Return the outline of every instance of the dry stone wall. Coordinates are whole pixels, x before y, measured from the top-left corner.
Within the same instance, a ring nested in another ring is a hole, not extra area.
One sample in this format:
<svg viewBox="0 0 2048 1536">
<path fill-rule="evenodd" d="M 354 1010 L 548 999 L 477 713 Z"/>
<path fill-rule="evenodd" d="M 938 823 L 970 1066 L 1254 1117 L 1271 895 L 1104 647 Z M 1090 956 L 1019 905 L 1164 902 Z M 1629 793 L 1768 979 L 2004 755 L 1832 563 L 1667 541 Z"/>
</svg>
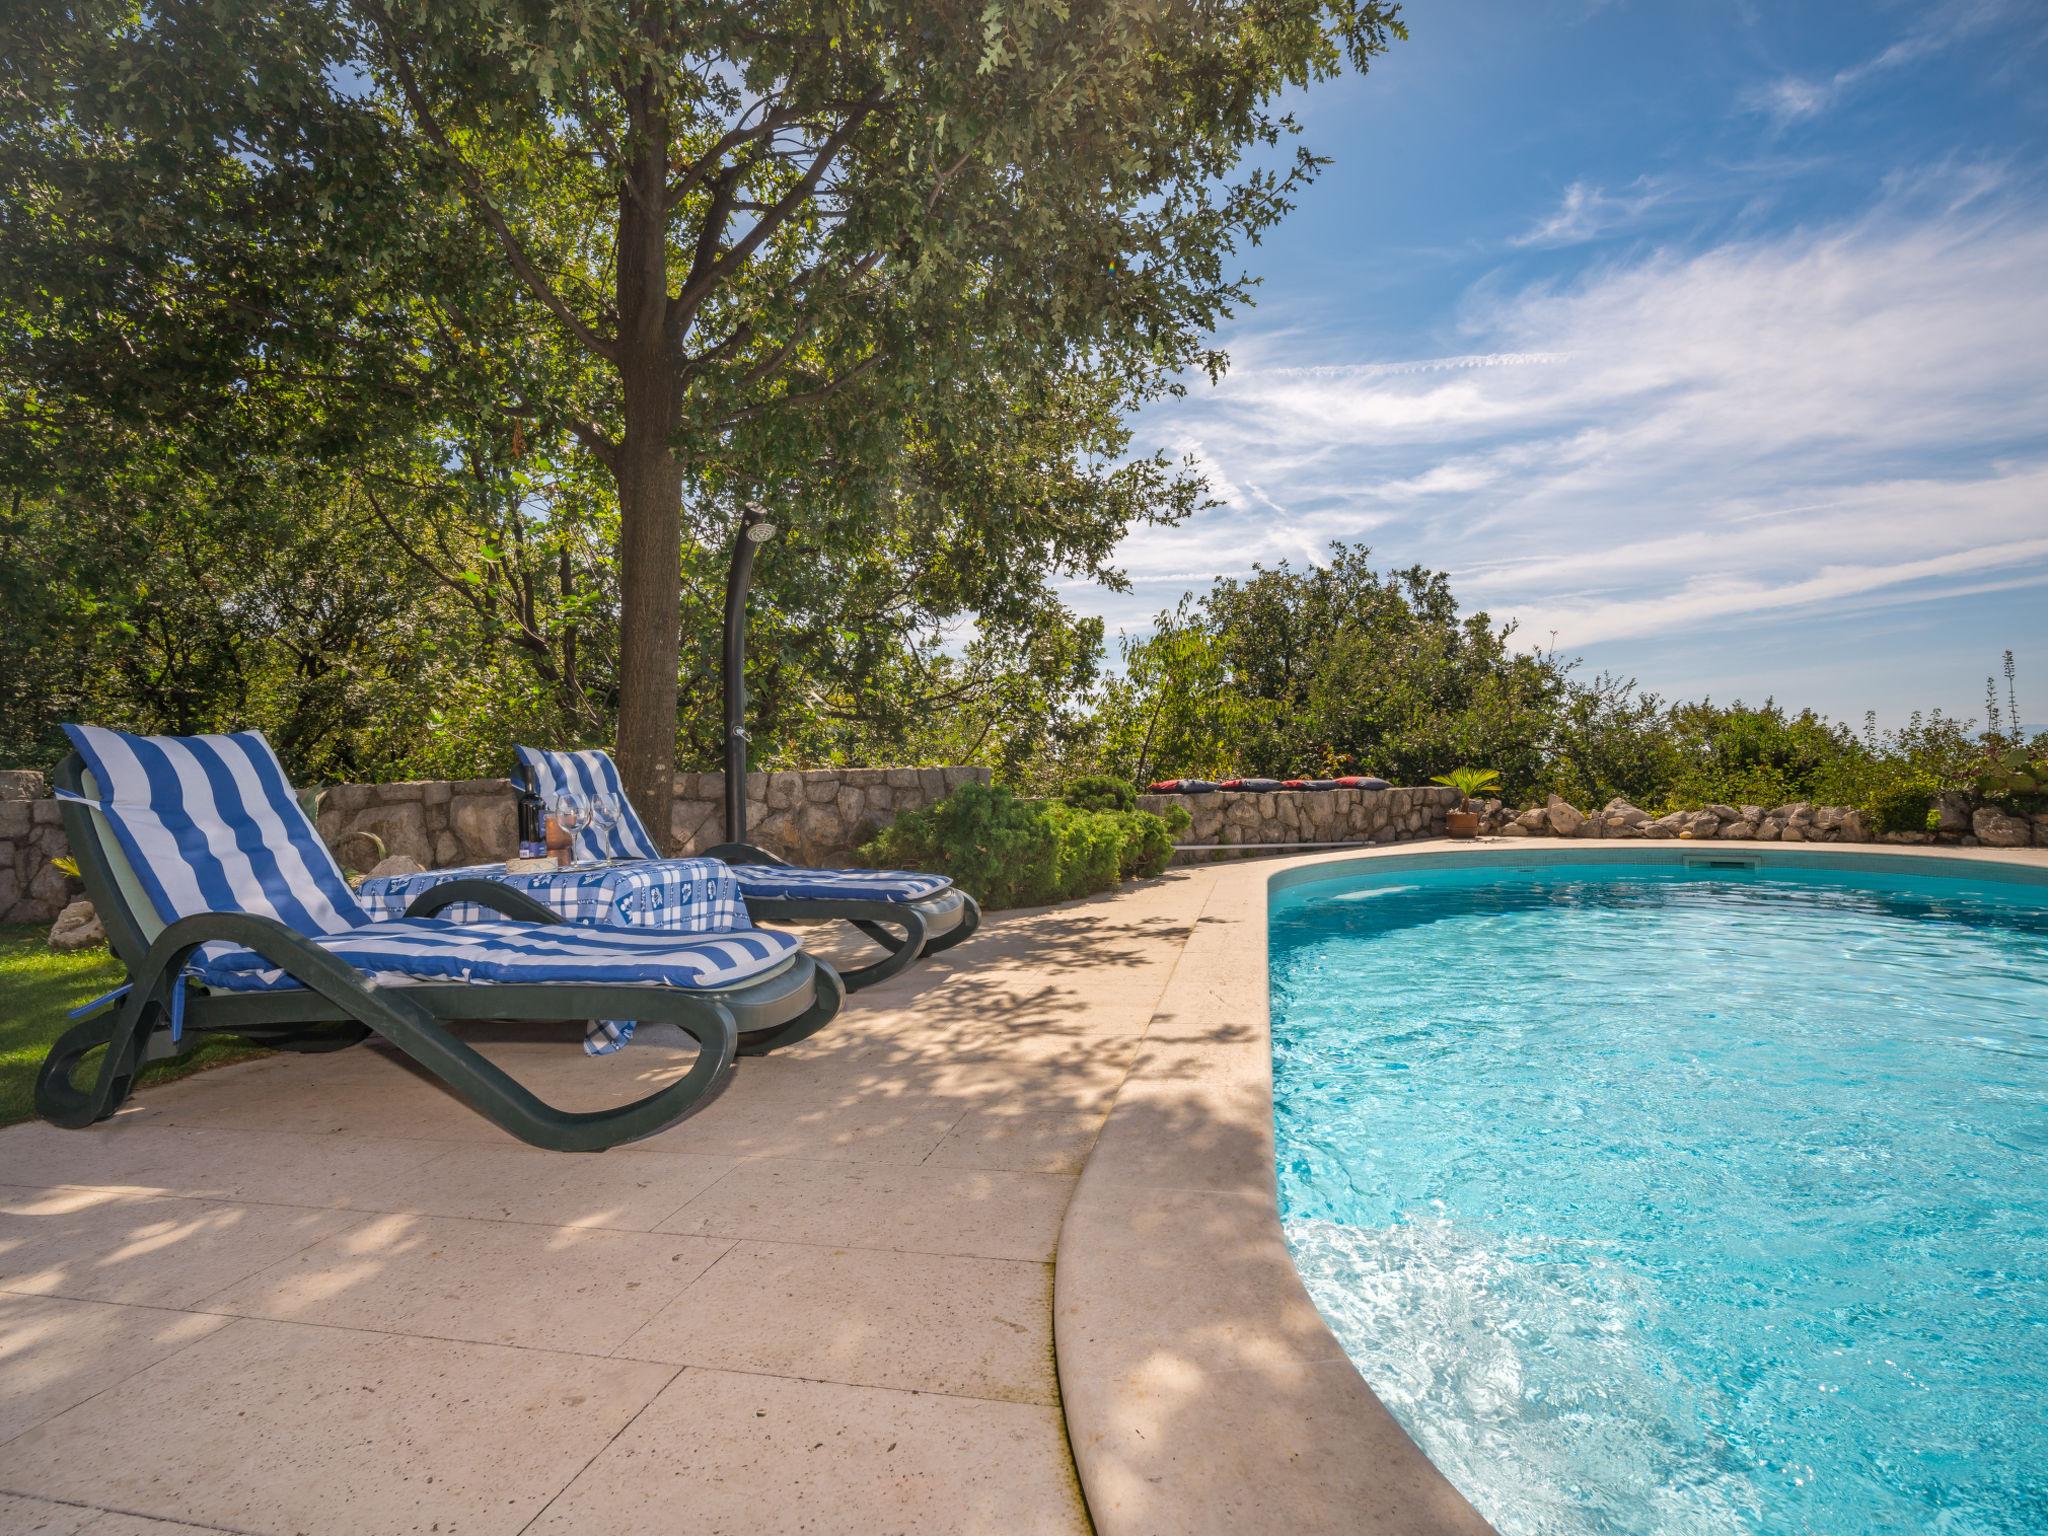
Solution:
<svg viewBox="0 0 2048 1536">
<path fill-rule="evenodd" d="M 322 836 L 346 868 L 365 871 L 388 856 L 405 856 L 429 868 L 488 862 L 509 856 L 516 842 L 516 797 L 507 779 L 334 786 L 320 797 L 317 821 Z M 828 769 L 748 774 L 748 840 L 794 862 L 816 866 L 846 864 L 860 844 L 899 814 L 933 804 L 964 783 L 989 781 L 986 768 L 949 767 L 917 769 Z M 724 775 L 717 773 L 679 773 L 676 779 L 669 829 L 682 853 L 698 852 L 723 842 Z"/>
<path fill-rule="evenodd" d="M 53 863 L 68 852 L 57 801 L 51 798 L 44 775 L 30 771 L 0 771 L 0 923 L 49 922 L 83 890 L 82 886 Z"/>
<path fill-rule="evenodd" d="M 318 796 L 314 809 L 321 835 L 347 870 L 366 872 L 387 857 L 402 856 L 430 868 L 495 861 L 516 851 L 516 800 L 508 779 L 336 785 Z M 901 812 L 930 806 L 966 782 L 989 782 L 986 768 L 947 767 L 919 769 L 829 769 L 748 774 L 748 840 L 797 863 L 828 866 L 848 863 L 855 848 Z M 0 923 L 49 923 L 84 892 L 80 883 L 53 864 L 69 852 L 58 807 L 41 773 L 0 770 Z M 684 852 L 700 851 L 723 841 L 723 774 L 687 773 L 677 775 L 670 829 Z"/>
<path fill-rule="evenodd" d="M 1934 830 L 1878 833 L 1870 825 L 1864 813 L 1854 808 L 1797 802 L 1771 807 L 1716 804 L 1654 817 L 1621 798 L 1597 810 L 1581 811 L 1553 794 L 1545 804 L 1517 812 L 1494 800 L 1481 804 L 1481 833 L 1511 837 L 1623 838 L 1853 843 L 1942 844 L 1969 847 L 2048 847 L 2048 812 L 2026 816 L 1975 803 L 1969 795 L 1948 792 L 1937 798 Z"/>
<path fill-rule="evenodd" d="M 1188 811 L 1192 822 L 1176 839 L 1183 861 L 1200 857 L 1203 851 L 1270 845 L 1289 845 L 1386 843 L 1444 836 L 1446 815 L 1460 803 L 1457 791 L 1445 787 L 1423 786 L 1377 790 L 1346 788 L 1322 791 L 1219 791 L 1182 795 L 1140 795 L 1139 808 L 1165 813 L 1176 805 Z"/>
</svg>

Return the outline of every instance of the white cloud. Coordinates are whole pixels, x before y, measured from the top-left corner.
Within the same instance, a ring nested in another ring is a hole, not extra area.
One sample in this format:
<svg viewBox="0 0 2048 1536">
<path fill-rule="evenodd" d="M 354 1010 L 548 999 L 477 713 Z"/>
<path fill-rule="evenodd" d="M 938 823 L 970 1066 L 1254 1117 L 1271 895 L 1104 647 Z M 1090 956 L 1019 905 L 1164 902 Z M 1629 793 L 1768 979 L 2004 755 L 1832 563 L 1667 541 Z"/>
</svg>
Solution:
<svg viewBox="0 0 2048 1536">
<path fill-rule="evenodd" d="M 1938 7 L 1926 22 L 1871 57 L 1819 78 L 1786 75 L 1753 87 L 1744 93 L 1741 101 L 1747 109 L 1770 117 L 1781 126 L 1820 115 L 1862 84 L 1874 78 L 1903 69 L 1999 22 L 2013 9 L 2008 0 L 1954 0 Z"/>
<path fill-rule="evenodd" d="M 1232 374 L 1169 408 L 1180 436 L 1217 476 L 1221 506 L 1178 530 L 1140 530 L 1122 553 L 1140 589 L 1110 616 L 1137 623 L 1188 582 L 1364 534 L 1394 564 L 1418 560 L 1450 570 L 1459 595 L 1570 649 L 1746 616 L 1803 614 L 2048 571 L 2048 212 L 1950 192 L 1971 179 L 1966 167 L 1930 186 L 1901 187 L 1881 210 L 1855 222 L 1595 267 L 1574 283 L 1474 298 L 1461 317 L 1463 356 L 1395 363 L 1327 358 L 1306 334 L 1235 338 Z"/>
<path fill-rule="evenodd" d="M 1634 226 L 1669 195 L 1665 190 L 1644 180 L 1625 192 L 1612 194 L 1579 179 L 1569 184 L 1556 210 L 1510 241 L 1516 247 L 1552 248 L 1585 243 Z"/>
</svg>

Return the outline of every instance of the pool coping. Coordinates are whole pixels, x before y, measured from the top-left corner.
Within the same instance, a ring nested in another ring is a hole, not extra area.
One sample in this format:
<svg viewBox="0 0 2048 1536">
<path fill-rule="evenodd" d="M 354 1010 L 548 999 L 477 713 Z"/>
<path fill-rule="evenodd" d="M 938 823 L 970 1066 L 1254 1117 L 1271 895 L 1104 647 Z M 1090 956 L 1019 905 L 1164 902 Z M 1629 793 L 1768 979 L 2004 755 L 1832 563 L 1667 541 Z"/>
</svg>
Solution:
<svg viewBox="0 0 2048 1536">
<path fill-rule="evenodd" d="M 1270 892 L 1372 866 L 1388 870 L 1464 864 L 1661 863 L 1736 853 L 1794 867 L 1959 866 L 1952 870 L 2048 887 L 2048 850 L 1771 843 L 1491 839 L 1428 842 L 1209 866 L 1214 884 L 1187 938 L 1064 1216 L 1055 1269 L 1054 1351 L 1070 1442 L 1092 1520 L 1102 1536 L 1267 1530 L 1352 1532 L 1357 1536 L 1487 1536 L 1491 1528 L 1415 1445 L 1356 1370 L 1314 1307 L 1288 1253 L 1279 1223 L 1274 1166 L 1266 927 Z"/>
</svg>

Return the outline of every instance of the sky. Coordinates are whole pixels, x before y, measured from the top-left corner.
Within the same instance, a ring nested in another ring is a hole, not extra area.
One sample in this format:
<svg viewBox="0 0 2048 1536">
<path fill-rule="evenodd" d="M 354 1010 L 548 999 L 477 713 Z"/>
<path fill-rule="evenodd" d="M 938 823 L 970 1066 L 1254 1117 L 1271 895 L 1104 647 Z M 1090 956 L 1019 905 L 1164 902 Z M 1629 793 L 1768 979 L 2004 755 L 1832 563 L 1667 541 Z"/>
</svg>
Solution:
<svg viewBox="0 0 2048 1536">
<path fill-rule="evenodd" d="M 1079 584 L 1062 595 L 1118 632 L 1142 632 L 1183 593 L 1285 558 L 1300 567 L 1338 539 L 1368 543 L 1379 565 L 1444 569 L 1463 604 L 1518 623 L 1520 637 L 1669 696 L 1808 705 L 1854 723 L 1871 709 L 1888 725 L 1923 707 L 1981 716 L 1985 680 L 2015 650 L 2022 715 L 2048 723 L 2048 0 L 1807 3 L 1767 0 L 1412 0 L 1409 32 L 1365 77 L 1315 86 L 1295 102 L 1307 145 L 1333 160 L 1283 225 L 1241 255 L 1261 287 L 1221 334 L 1233 364 L 1220 387 L 1190 377 L 1186 397 L 1145 407 L 1134 444 L 1198 460 L 1217 504 L 1174 529 L 1136 529 L 1119 552 L 1130 592 Z"/>
</svg>

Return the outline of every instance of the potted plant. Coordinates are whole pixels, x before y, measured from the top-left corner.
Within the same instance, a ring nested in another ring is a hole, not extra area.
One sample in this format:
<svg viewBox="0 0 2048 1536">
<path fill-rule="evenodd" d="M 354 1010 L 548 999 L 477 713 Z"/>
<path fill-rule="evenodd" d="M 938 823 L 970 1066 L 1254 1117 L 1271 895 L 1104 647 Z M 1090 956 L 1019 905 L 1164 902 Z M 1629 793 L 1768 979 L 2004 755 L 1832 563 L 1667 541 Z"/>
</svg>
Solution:
<svg viewBox="0 0 2048 1536">
<path fill-rule="evenodd" d="M 1497 786 L 1499 778 L 1497 770 L 1460 767 L 1447 774 L 1434 776 L 1431 782 L 1457 789 L 1461 797 L 1459 808 L 1447 813 L 1446 830 L 1450 836 L 1460 838 L 1476 837 L 1480 819 L 1471 804 L 1476 797 Z"/>
</svg>

